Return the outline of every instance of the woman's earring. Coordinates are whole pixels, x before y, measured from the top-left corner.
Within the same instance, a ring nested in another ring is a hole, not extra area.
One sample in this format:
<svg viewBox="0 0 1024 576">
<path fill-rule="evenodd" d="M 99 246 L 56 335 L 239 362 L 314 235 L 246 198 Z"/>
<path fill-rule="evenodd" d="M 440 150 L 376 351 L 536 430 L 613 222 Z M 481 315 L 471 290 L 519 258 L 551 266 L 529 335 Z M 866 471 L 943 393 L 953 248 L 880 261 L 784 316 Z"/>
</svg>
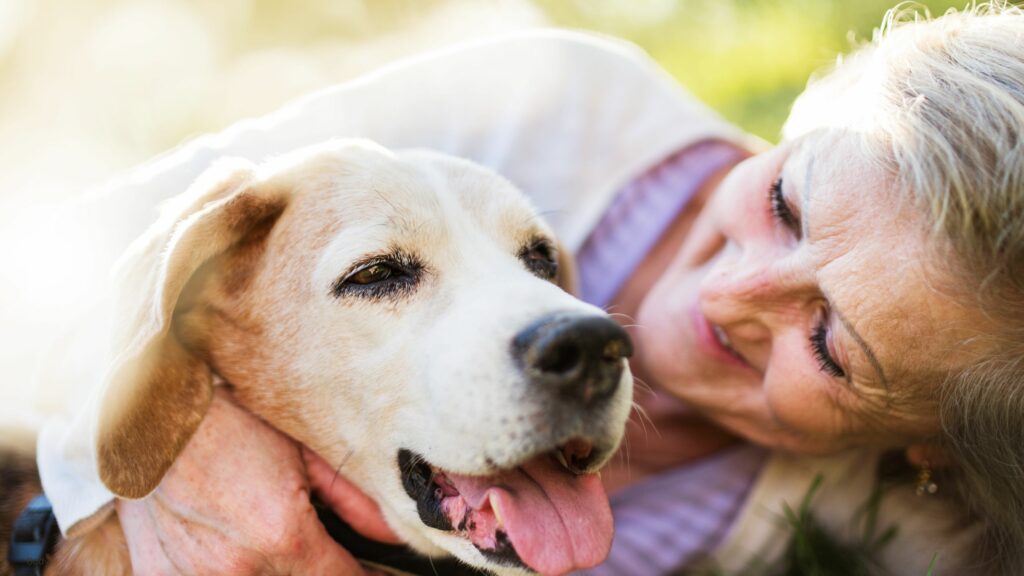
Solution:
<svg viewBox="0 0 1024 576">
<path fill-rule="evenodd" d="M 933 473 L 929 463 L 925 461 L 922 462 L 918 472 L 916 487 L 916 494 L 919 496 L 932 495 L 936 494 L 938 490 L 938 486 L 932 479 L 932 475 Z"/>
</svg>

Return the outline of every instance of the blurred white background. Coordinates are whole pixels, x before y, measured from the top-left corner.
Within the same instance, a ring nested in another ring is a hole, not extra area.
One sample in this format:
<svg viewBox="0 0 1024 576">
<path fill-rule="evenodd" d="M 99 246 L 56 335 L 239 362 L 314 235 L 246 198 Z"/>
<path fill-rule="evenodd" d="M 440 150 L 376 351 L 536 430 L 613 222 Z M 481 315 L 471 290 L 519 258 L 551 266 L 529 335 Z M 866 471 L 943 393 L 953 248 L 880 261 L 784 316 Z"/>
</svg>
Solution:
<svg viewBox="0 0 1024 576">
<path fill-rule="evenodd" d="M 21 413 L 38 400 L 31 382 L 40 364 L 47 362 L 46 343 L 63 329 L 61 321 L 76 311 L 63 309 L 75 302 L 76 269 L 52 270 L 43 254 L 60 248 L 61 230 L 45 235 L 55 246 L 24 245 L 55 203 L 79 194 L 119 172 L 205 132 L 216 131 L 242 118 L 264 114 L 303 94 L 345 80 L 403 56 L 463 40 L 545 23 L 542 13 L 526 0 L 469 1 L 309 0 L 270 1 L 266 0 L 0 0 L 0 263 L 0 413 Z"/>
</svg>

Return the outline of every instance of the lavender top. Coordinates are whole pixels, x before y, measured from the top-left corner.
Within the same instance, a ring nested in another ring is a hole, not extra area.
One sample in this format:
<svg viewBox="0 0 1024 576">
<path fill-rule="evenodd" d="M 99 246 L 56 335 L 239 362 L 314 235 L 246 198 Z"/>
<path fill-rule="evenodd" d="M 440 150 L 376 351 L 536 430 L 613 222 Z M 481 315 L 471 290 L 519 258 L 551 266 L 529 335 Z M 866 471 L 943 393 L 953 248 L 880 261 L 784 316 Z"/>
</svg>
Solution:
<svg viewBox="0 0 1024 576">
<path fill-rule="evenodd" d="M 611 555 L 602 566 L 580 573 L 592 576 L 667 574 L 690 566 L 706 557 L 723 538 L 735 519 L 762 465 L 766 451 L 758 447 L 747 445 L 727 450 L 646 480 L 613 495 L 611 501 L 616 530 Z M 705 181 L 715 173 L 741 159 L 743 153 L 735 146 L 719 141 L 703 141 L 670 156 L 622 188 L 577 255 L 581 298 L 595 305 L 606 307 L 638 265 Z"/>
</svg>

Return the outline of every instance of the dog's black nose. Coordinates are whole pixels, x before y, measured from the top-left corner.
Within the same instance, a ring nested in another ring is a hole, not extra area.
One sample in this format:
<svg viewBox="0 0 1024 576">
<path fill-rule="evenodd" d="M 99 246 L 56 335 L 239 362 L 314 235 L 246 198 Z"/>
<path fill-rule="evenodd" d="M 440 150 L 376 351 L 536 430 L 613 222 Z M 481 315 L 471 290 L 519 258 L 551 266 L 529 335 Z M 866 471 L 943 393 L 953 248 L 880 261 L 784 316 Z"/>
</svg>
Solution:
<svg viewBox="0 0 1024 576">
<path fill-rule="evenodd" d="M 512 353 L 515 360 L 535 385 L 558 391 L 562 396 L 588 404 L 606 399 L 615 392 L 623 370 L 623 359 L 632 355 L 633 349 L 629 336 L 616 322 L 602 316 L 573 313 L 556 313 L 541 318 L 518 333 L 513 340 Z"/>
</svg>

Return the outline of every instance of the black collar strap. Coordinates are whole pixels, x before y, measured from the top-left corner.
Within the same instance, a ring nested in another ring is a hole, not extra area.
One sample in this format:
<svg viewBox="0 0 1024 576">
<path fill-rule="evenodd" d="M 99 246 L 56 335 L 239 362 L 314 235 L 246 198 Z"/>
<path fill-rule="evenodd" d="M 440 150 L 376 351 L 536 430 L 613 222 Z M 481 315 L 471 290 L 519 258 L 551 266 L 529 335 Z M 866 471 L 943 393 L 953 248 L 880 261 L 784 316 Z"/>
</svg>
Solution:
<svg viewBox="0 0 1024 576">
<path fill-rule="evenodd" d="M 14 570 L 14 576 L 41 576 L 47 560 L 55 545 L 59 531 L 51 505 L 45 495 L 39 495 L 32 499 L 26 508 L 19 516 L 14 525 L 9 551 L 9 560 Z"/>
</svg>

